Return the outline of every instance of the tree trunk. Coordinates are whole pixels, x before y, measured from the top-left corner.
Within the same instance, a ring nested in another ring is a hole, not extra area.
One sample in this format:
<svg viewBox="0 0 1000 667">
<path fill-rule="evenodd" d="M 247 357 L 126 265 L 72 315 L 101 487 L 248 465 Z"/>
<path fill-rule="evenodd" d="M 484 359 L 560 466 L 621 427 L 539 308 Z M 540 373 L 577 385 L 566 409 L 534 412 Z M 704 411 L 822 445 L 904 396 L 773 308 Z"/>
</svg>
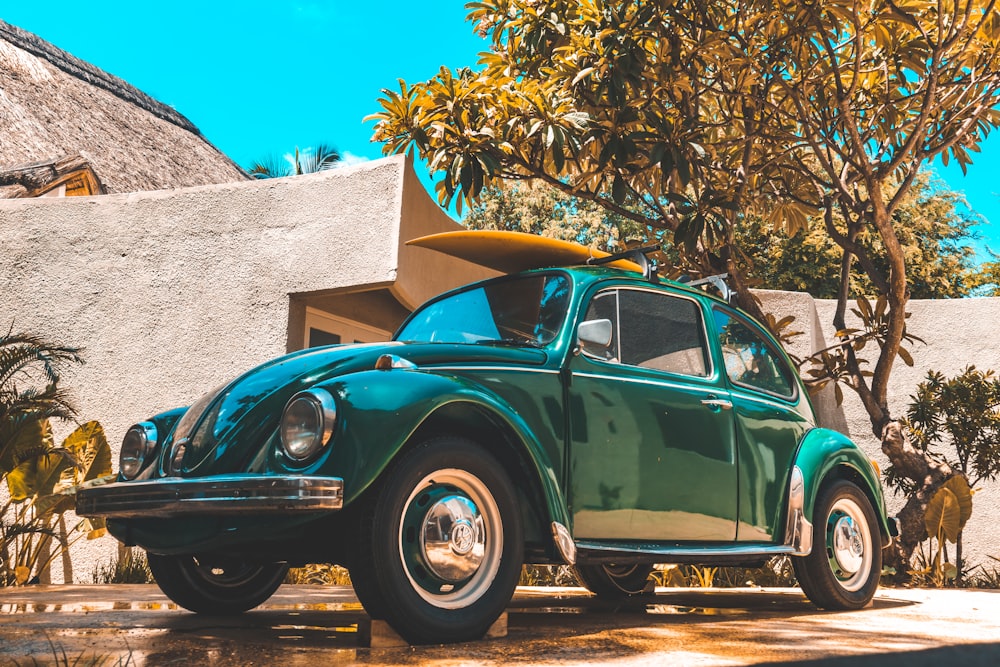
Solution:
<svg viewBox="0 0 1000 667">
<path fill-rule="evenodd" d="M 927 538 L 924 517 L 927 505 L 938 488 L 957 473 L 947 463 L 933 459 L 928 455 L 915 449 L 909 442 L 899 421 L 890 421 L 883 430 L 881 448 L 892 464 L 896 473 L 914 483 L 916 487 L 897 516 L 900 522 L 900 535 L 889 550 L 884 554 L 884 564 L 896 568 L 895 582 L 900 583 L 909 580 L 910 559 L 918 544 Z"/>
</svg>

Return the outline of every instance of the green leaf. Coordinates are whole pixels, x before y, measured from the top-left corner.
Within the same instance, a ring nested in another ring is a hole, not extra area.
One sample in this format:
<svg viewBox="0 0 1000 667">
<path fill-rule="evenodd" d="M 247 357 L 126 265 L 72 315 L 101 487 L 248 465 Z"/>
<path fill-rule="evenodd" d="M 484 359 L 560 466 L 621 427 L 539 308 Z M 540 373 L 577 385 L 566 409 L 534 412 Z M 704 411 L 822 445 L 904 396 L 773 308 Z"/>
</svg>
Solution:
<svg viewBox="0 0 1000 667">
<path fill-rule="evenodd" d="M 612 197 L 615 202 L 619 204 L 624 202 L 626 195 L 626 186 L 625 179 L 620 175 L 616 175 L 613 181 L 612 188 Z"/>
</svg>

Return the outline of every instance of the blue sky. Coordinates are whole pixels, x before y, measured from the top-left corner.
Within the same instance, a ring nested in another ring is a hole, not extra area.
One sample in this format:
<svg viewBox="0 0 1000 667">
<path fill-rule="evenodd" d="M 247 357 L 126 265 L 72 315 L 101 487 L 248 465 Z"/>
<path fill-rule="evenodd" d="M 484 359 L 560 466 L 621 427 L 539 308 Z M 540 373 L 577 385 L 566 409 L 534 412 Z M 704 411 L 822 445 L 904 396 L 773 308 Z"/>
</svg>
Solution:
<svg viewBox="0 0 1000 667">
<path fill-rule="evenodd" d="M 318 0 L 307 2 L 254 0 L 235 2 L 177 0 L 167 3 L 110 1 L 84 5 L 56 0 L 52 2 L 4 3 L 0 17 L 123 79 L 188 117 L 211 142 L 243 167 L 270 154 L 284 154 L 326 141 L 351 157 L 380 158 L 382 146 L 370 142 L 372 123 L 362 123 L 363 117 L 380 109 L 376 101 L 382 88 L 395 88 L 397 79 L 424 80 L 434 75 L 441 65 L 473 66 L 486 45 L 465 21 L 464 1 L 424 0 L 419 3 L 378 0 Z"/>
<path fill-rule="evenodd" d="M 210 141 L 245 168 L 257 159 L 327 142 L 338 148 L 348 159 L 379 158 L 381 146 L 370 142 L 372 123 L 362 123 L 364 116 L 379 110 L 376 100 L 382 88 L 395 88 L 398 77 L 410 82 L 431 78 L 441 67 L 474 66 L 485 44 L 465 21 L 464 0 L 425 0 L 417 4 L 402 0 L 320 0 L 304 1 L 252 0 L 237 2 L 176 0 L 166 3 L 112 1 L 88 4 L 55 0 L 48 2 L 4 3 L 0 17 L 129 82 L 188 117 Z M 985 142 L 966 178 L 956 166 L 936 168 L 951 188 L 965 193 L 972 208 L 990 220 L 1000 221 L 1000 131 Z M 1000 253 L 1000 226 L 987 224 L 978 229 L 984 245 Z"/>
</svg>

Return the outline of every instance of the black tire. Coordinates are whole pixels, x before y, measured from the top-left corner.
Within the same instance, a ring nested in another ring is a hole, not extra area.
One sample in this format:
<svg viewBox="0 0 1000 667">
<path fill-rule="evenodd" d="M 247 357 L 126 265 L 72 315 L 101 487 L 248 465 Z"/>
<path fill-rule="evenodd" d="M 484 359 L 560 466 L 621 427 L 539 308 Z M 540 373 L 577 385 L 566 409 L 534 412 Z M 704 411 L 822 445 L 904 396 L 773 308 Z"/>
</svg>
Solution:
<svg viewBox="0 0 1000 667">
<path fill-rule="evenodd" d="M 854 484 L 845 480 L 837 480 L 821 489 L 816 501 L 813 518 L 813 548 L 808 556 L 793 558 L 793 566 L 800 586 L 809 599 L 819 608 L 831 610 L 853 610 L 865 607 L 872 599 L 878 587 L 882 566 L 881 539 L 876 515 L 866 495 Z"/>
<path fill-rule="evenodd" d="M 363 605 L 367 599 L 377 606 L 371 613 L 382 617 L 410 644 L 459 642 L 481 638 L 506 607 L 518 582 L 523 556 L 523 528 L 514 489 L 502 466 L 484 449 L 464 438 L 442 437 L 423 442 L 396 461 L 380 483 L 379 492 L 369 501 L 359 534 L 359 555 L 350 574 Z"/>
<path fill-rule="evenodd" d="M 653 570 L 653 566 L 649 564 L 634 563 L 621 565 L 611 564 L 579 565 L 575 566 L 576 573 L 582 584 L 599 598 L 606 599 L 617 599 L 641 594 L 645 592 L 649 583 L 649 576 Z"/>
<path fill-rule="evenodd" d="M 235 615 L 253 608 L 270 598 L 283 581 L 289 566 L 282 564 L 264 564 L 250 563 L 237 558 L 222 556 L 178 555 L 160 555 L 148 553 L 148 563 L 156 582 L 164 594 L 180 606 L 193 612 L 212 615 Z"/>
</svg>

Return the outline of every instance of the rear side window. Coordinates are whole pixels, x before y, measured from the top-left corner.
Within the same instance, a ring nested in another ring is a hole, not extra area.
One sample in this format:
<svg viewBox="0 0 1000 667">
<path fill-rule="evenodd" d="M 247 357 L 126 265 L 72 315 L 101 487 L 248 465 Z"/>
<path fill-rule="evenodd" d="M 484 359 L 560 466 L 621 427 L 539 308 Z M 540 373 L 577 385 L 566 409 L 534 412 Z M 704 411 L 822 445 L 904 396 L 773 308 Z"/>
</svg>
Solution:
<svg viewBox="0 0 1000 667">
<path fill-rule="evenodd" d="M 610 319 L 613 325 L 612 341 L 605 355 L 593 355 L 606 360 L 683 375 L 704 377 L 710 374 L 701 312 L 697 304 L 690 300 L 659 292 L 643 290 L 619 289 L 600 293 L 591 301 L 585 319 Z"/>
<path fill-rule="evenodd" d="M 727 374 L 733 383 L 750 387 L 789 398 L 795 395 L 795 385 L 790 370 L 783 358 L 762 335 L 742 319 L 721 310 L 714 310 L 714 316 Z"/>
</svg>

